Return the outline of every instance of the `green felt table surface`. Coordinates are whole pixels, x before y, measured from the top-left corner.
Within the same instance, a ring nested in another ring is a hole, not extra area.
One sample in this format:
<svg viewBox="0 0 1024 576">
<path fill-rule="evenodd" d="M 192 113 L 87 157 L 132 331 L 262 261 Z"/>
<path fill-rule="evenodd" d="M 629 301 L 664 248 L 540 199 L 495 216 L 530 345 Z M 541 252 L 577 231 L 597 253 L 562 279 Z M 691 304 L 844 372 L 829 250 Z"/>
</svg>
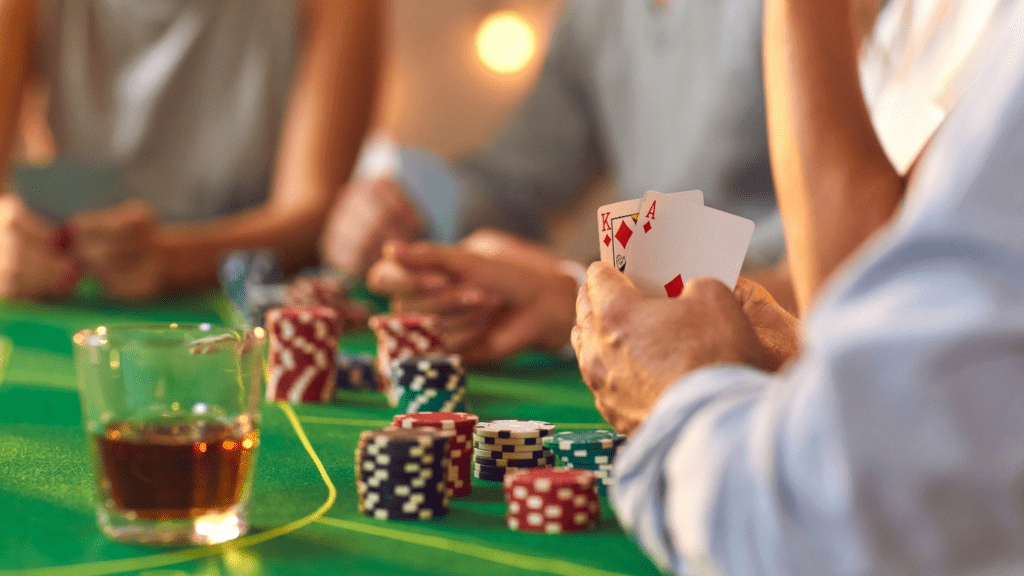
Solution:
<svg viewBox="0 0 1024 576">
<path fill-rule="evenodd" d="M 485 575 L 556 574 L 568 576 L 609 576 L 615 574 L 657 574 L 657 570 L 619 526 L 604 498 L 600 528 L 583 534 L 549 535 L 518 533 L 504 527 L 505 502 L 500 484 L 475 480 L 471 495 L 452 499 L 450 514 L 427 522 L 378 521 L 358 513 L 353 469 L 354 449 L 360 430 L 389 425 L 392 412 L 381 394 L 363 391 L 341 391 L 335 404 L 284 406 L 268 403 L 262 407 L 261 438 L 250 509 L 252 530 L 242 539 L 222 546 L 161 548 L 115 543 L 101 534 L 94 523 L 93 481 L 77 396 L 70 336 L 80 329 L 102 325 L 148 322 L 224 322 L 230 320 L 230 305 L 221 295 L 213 293 L 148 305 L 130 306 L 80 300 L 59 305 L 0 302 L 0 334 L 13 344 L 0 387 L 0 576 L 50 574 L 98 575 L 126 573 L 146 576 L 311 574 L 422 575 Z M 537 355 L 526 355 L 505 364 L 469 373 L 467 381 L 469 408 L 484 420 L 504 418 L 548 420 L 564 428 L 606 428 L 573 363 Z M 373 351 L 373 336 L 367 332 L 345 336 L 341 347 L 353 351 Z"/>
</svg>

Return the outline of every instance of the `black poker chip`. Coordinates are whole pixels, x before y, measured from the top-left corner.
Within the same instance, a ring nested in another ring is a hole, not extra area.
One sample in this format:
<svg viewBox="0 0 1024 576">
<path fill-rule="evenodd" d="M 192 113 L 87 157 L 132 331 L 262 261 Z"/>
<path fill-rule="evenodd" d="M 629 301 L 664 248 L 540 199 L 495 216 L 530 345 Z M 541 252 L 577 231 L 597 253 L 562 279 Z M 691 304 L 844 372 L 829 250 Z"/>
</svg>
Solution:
<svg viewBox="0 0 1024 576">
<path fill-rule="evenodd" d="M 500 473 L 483 472 L 479 470 L 474 470 L 473 474 L 475 478 L 482 480 L 498 482 L 502 482 L 504 479 L 504 473 L 505 469 L 503 467 Z"/>
<path fill-rule="evenodd" d="M 475 460 L 477 464 L 489 466 L 498 466 L 508 468 L 528 468 L 549 466 L 555 464 L 555 459 L 552 457 L 543 457 L 531 459 L 499 459 L 476 457 Z"/>
<path fill-rule="evenodd" d="M 447 447 L 452 434 L 434 430 L 382 429 L 362 433 L 356 447 L 355 468 L 359 511 L 377 519 L 409 519 L 424 520 L 444 515 L 448 510 L 450 495 L 447 485 L 449 466 Z"/>
<path fill-rule="evenodd" d="M 452 391 L 465 387 L 465 378 L 460 357 L 456 355 L 442 356 L 412 357 L 393 361 L 389 367 L 393 384 L 401 388 L 416 391 L 421 391 L 431 389 Z"/>
<path fill-rule="evenodd" d="M 534 459 L 544 457 L 554 457 L 550 450 L 542 448 L 540 450 L 525 452 L 501 451 L 484 450 L 478 448 L 474 448 L 473 453 L 474 457 L 497 459 Z"/>
<path fill-rule="evenodd" d="M 543 437 L 521 438 L 504 438 L 490 437 L 474 434 L 473 440 L 479 447 L 487 449 L 498 449 L 491 447 L 504 446 L 544 446 Z"/>
</svg>

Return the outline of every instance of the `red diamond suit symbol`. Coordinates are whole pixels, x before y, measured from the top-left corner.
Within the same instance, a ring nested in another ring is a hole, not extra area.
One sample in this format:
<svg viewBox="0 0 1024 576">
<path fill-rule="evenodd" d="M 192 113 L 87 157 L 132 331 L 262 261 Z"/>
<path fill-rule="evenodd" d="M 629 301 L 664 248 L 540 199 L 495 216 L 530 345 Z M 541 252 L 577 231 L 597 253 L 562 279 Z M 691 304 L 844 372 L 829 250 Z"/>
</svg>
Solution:
<svg viewBox="0 0 1024 576">
<path fill-rule="evenodd" d="M 615 234 L 615 238 L 618 240 L 622 247 L 626 247 L 627 244 L 633 233 L 629 226 L 627 226 L 625 222 L 621 222 L 619 227 Z"/>
<path fill-rule="evenodd" d="M 682 292 L 684 288 L 684 283 L 680 274 L 677 274 L 671 281 L 664 285 L 665 290 L 668 297 L 673 298 L 678 297 Z"/>
</svg>

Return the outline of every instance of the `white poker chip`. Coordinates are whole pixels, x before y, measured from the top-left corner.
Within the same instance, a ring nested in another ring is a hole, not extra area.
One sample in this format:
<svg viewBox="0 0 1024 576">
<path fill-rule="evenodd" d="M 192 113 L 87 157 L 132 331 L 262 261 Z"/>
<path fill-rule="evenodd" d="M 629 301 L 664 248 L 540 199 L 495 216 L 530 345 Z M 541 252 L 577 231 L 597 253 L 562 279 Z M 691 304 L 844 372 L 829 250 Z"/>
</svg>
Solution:
<svg viewBox="0 0 1024 576">
<path fill-rule="evenodd" d="M 505 420 L 497 420 L 488 422 L 480 422 L 475 429 L 475 435 L 492 438 L 531 438 L 547 436 L 553 433 L 555 429 L 555 425 L 547 422 L 539 421 Z"/>
</svg>

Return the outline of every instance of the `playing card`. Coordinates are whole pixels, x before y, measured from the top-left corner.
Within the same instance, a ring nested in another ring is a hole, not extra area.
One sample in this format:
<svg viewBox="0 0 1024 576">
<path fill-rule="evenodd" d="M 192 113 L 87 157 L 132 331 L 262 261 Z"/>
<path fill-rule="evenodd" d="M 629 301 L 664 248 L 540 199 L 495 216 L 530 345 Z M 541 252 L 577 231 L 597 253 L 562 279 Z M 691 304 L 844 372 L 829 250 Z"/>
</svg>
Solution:
<svg viewBox="0 0 1024 576">
<path fill-rule="evenodd" d="M 14 170 L 19 196 L 30 210 L 54 222 L 61 222 L 78 214 L 111 207 L 125 200 L 117 168 L 67 159 L 59 159 L 46 166 L 19 166 Z"/>
<path fill-rule="evenodd" d="M 714 277 L 734 289 L 754 228 L 754 223 L 750 220 L 721 211 L 656 192 L 648 192 L 643 201 L 638 222 L 627 253 L 628 264 L 624 272 L 639 289 L 648 295 L 676 297 L 681 294 L 686 280 L 697 277 Z"/>
<path fill-rule="evenodd" d="M 600 207 L 597 214 L 598 218 L 599 238 L 601 261 L 615 265 L 621 272 L 625 267 L 629 243 L 633 236 L 643 199 L 621 201 Z M 692 190 L 670 194 L 668 196 L 703 205 L 703 193 L 699 190 Z"/>
</svg>

